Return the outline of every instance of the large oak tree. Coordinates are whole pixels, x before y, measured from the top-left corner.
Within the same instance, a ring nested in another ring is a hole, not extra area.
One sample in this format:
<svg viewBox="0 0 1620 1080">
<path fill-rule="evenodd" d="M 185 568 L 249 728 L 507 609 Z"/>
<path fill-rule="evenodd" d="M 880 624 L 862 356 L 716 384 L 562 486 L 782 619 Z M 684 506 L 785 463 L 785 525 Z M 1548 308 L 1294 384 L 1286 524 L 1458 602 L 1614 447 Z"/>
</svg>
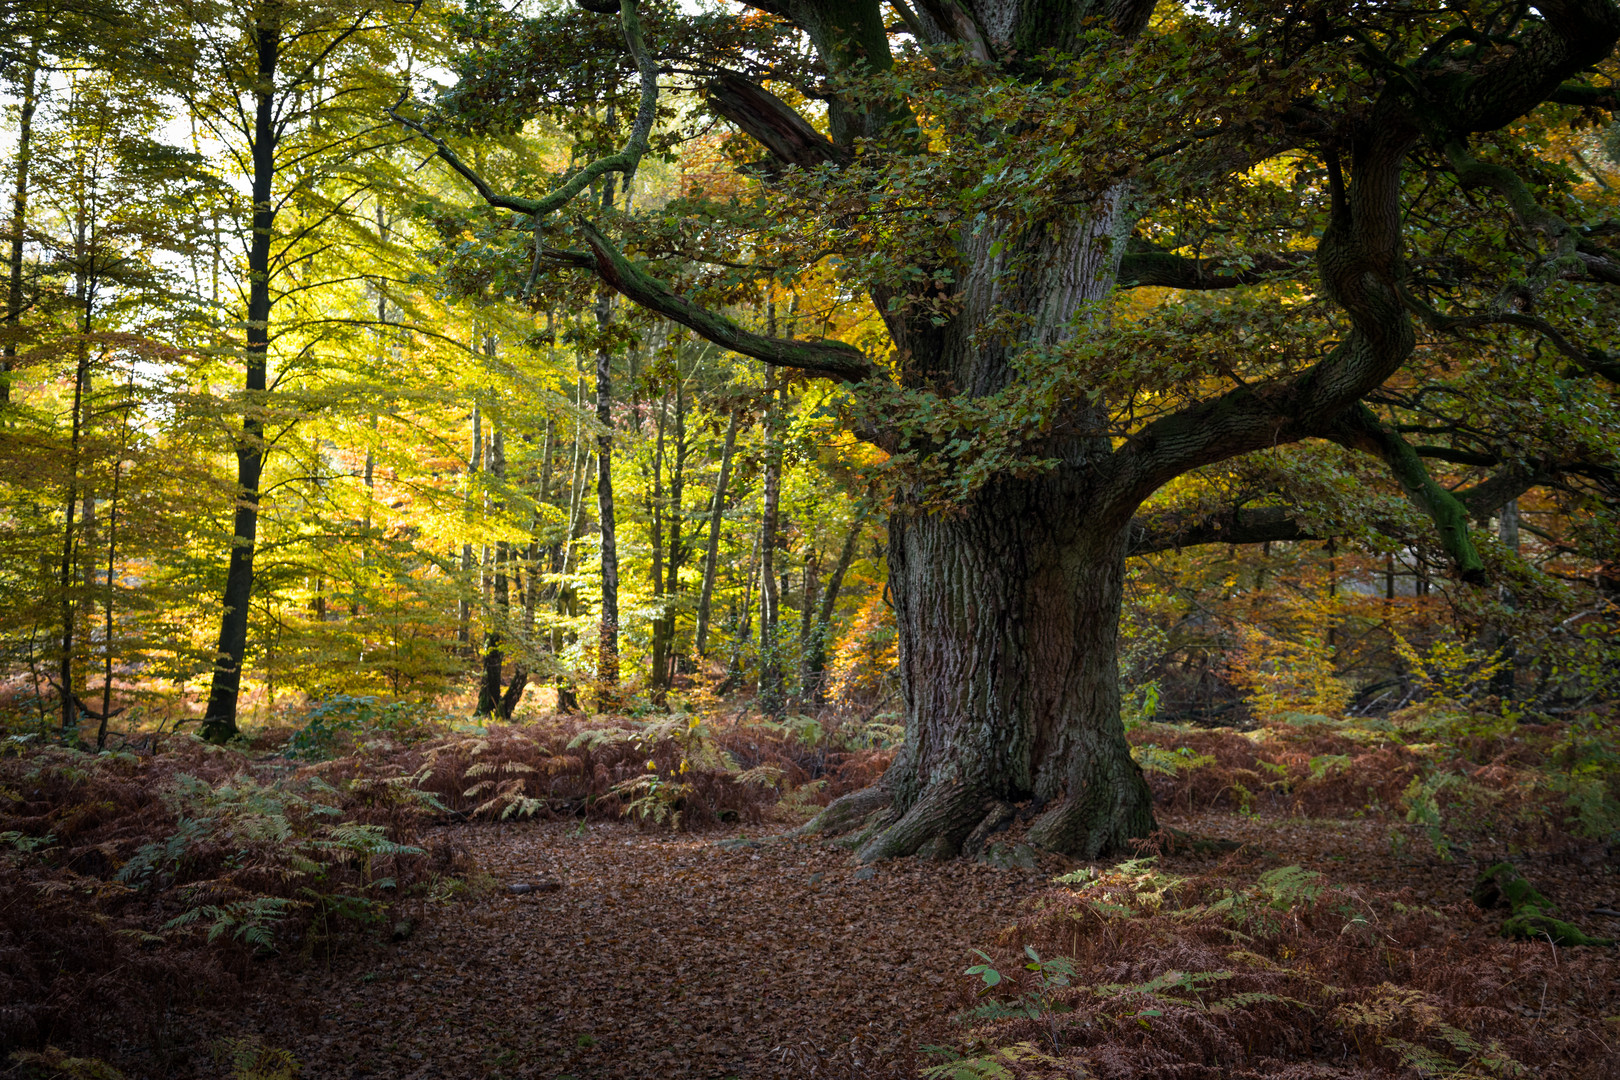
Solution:
<svg viewBox="0 0 1620 1080">
<path fill-rule="evenodd" d="M 1447 5 L 1256 0 L 1181 8 L 1148 0 L 769 0 L 700 15 L 583 0 L 585 8 L 512 21 L 474 10 L 462 82 L 432 110 L 396 112 L 499 211 L 539 275 L 586 275 L 718 344 L 776 367 L 848 383 L 850 429 L 888 452 L 894 490 L 889 557 L 908 733 L 903 754 L 876 787 L 835 802 L 815 826 L 830 832 L 865 825 L 860 858 L 952 854 L 1007 820 L 1015 803 L 1037 811 L 1030 839 L 1083 857 L 1119 850 L 1155 828 L 1148 789 L 1130 756 L 1121 722 L 1115 643 L 1127 554 L 1217 535 L 1227 541 L 1309 535 L 1284 503 L 1247 513 L 1141 512 L 1169 483 L 1220 462 L 1311 439 L 1368 453 L 1426 516 L 1460 578 L 1485 578 L 1467 515 L 1502 505 L 1557 463 L 1505 454 L 1468 503 L 1434 479 L 1400 396 L 1450 362 L 1532 368 L 1590 388 L 1613 407 L 1607 289 L 1620 281 L 1620 261 L 1603 244 L 1613 225 L 1574 218 L 1534 133 L 1553 121 L 1595 122 L 1615 105 L 1604 66 L 1620 33 L 1620 8 L 1607 0 Z M 761 211 L 682 198 L 635 220 L 594 213 L 580 194 L 609 174 L 634 174 L 656 132 L 717 119 L 753 141 Z M 766 336 L 723 313 L 709 267 L 831 275 L 881 313 L 888 340 L 860 342 Z M 629 128 L 622 148 L 558 175 L 547 193 L 496 191 L 456 148 L 487 129 L 592 112 L 612 100 Z M 1143 286 L 1188 290 L 1196 300 L 1143 318 L 1119 297 Z M 686 89 L 700 102 L 658 124 L 660 94 Z"/>
</svg>

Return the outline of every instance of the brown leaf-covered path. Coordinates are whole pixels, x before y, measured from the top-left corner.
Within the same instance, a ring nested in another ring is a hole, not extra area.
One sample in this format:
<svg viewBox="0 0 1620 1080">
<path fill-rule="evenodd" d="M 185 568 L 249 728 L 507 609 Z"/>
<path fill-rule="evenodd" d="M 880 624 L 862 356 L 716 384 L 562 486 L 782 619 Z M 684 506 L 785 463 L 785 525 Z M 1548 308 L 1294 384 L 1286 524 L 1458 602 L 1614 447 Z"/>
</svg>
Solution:
<svg viewBox="0 0 1620 1080">
<path fill-rule="evenodd" d="M 1036 870 L 997 870 L 978 863 L 899 859 L 859 868 L 843 848 L 752 831 L 746 837 L 653 833 L 622 824 L 519 823 L 438 829 L 426 842 L 459 845 L 494 882 L 478 895 L 414 912 L 416 930 L 407 940 L 344 954 L 330 963 L 275 961 L 281 980 L 249 980 L 258 996 L 246 1002 L 220 1002 L 226 1039 L 245 1035 L 296 1055 L 306 1080 L 447 1080 L 724 1078 L 814 1080 L 914 1078 L 933 1059 L 913 1051 L 961 1038 L 949 1018 L 971 1002 L 971 948 L 992 945 L 1064 867 L 1051 856 Z M 1449 932 L 1494 939 L 1502 915 L 1478 912 L 1466 899 L 1483 854 L 1446 861 L 1423 849 L 1416 825 L 1402 855 L 1389 849 L 1390 825 L 1374 820 L 1261 819 L 1223 813 L 1161 814 L 1163 824 L 1245 845 L 1231 854 L 1185 852 L 1163 859 L 1171 873 L 1199 873 L 1219 864 L 1242 881 L 1286 863 L 1322 870 L 1329 878 L 1450 912 Z M 1601 846 L 1584 845 L 1558 857 L 1524 856 L 1539 887 L 1594 933 L 1620 936 L 1613 872 Z M 1589 1021 L 1602 1001 L 1539 1001 L 1549 1031 Z M 514 894 L 519 882 L 542 887 Z"/>
<path fill-rule="evenodd" d="M 1048 883 L 1051 871 L 995 870 L 979 864 L 896 860 L 862 871 L 841 848 L 748 832 L 756 841 L 648 833 L 623 824 L 594 824 L 582 835 L 565 822 L 448 828 L 432 839 L 458 842 L 500 885 L 499 891 L 430 912 L 409 939 L 382 952 L 311 968 L 249 1007 L 244 1026 L 304 1062 L 304 1076 L 320 1078 L 546 1078 L 916 1076 L 909 1048 L 951 1040 L 949 1016 L 969 1002 L 962 972 L 972 949 L 1012 923 L 1022 900 Z M 512 894 L 511 883 L 563 881 L 559 890 Z"/>
</svg>

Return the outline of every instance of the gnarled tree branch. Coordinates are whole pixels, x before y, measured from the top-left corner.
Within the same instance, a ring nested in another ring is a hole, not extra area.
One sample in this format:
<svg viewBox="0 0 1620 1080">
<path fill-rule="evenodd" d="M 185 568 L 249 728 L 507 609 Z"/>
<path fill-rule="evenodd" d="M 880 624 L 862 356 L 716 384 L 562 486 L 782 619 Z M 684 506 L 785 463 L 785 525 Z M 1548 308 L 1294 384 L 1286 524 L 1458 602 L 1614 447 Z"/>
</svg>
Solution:
<svg viewBox="0 0 1620 1080">
<path fill-rule="evenodd" d="M 1484 564 L 1472 542 L 1468 522 L 1468 508 L 1453 494 L 1435 481 L 1414 449 L 1392 429 L 1383 424 L 1369 408 L 1359 404 L 1346 411 L 1341 419 L 1326 432 L 1328 438 L 1349 448 L 1369 453 L 1383 460 L 1409 499 L 1427 514 L 1435 524 L 1442 547 L 1453 561 L 1461 578 L 1472 584 L 1482 584 L 1486 577 Z"/>
<path fill-rule="evenodd" d="M 640 83 L 640 95 L 637 114 L 624 147 L 617 153 L 592 161 L 552 192 L 538 199 L 520 197 L 497 192 L 450 149 L 444 140 L 432 134 L 421 122 L 401 115 L 398 109 L 403 100 L 386 111 L 392 119 L 426 138 L 435 148 L 436 154 L 473 185 L 483 199 L 490 205 L 531 215 L 537 228 L 542 219 L 567 205 L 599 177 L 611 172 L 623 173 L 627 179 L 633 176 L 648 148 L 651 131 L 655 121 L 658 92 L 656 79 L 657 69 L 643 39 L 638 12 L 638 0 L 618 0 L 617 6 L 626 43 L 637 67 Z"/>
<path fill-rule="evenodd" d="M 829 162 L 842 162 L 848 159 L 847 152 L 830 141 L 786 103 L 742 76 L 728 72 L 714 79 L 707 88 L 706 99 L 711 108 L 756 141 L 782 163 L 808 169 Z"/>
<path fill-rule="evenodd" d="M 578 230 L 595 257 L 595 271 L 602 280 L 635 303 L 689 327 L 708 340 L 771 365 L 799 370 L 810 374 L 852 383 L 874 378 L 881 373 L 859 349 L 840 341 L 800 341 L 766 337 L 749 331 L 722 315 L 703 309 L 674 293 L 669 287 L 631 262 L 590 223 L 579 223 Z"/>
<path fill-rule="evenodd" d="M 1129 250 L 1122 256 L 1117 276 L 1118 288 L 1153 286 L 1192 290 L 1219 290 L 1269 281 L 1280 272 L 1301 269 L 1309 264 L 1312 255 L 1307 252 L 1279 254 L 1265 253 L 1251 257 L 1251 267 L 1234 271 L 1221 260 L 1183 257 L 1165 250 Z"/>
</svg>

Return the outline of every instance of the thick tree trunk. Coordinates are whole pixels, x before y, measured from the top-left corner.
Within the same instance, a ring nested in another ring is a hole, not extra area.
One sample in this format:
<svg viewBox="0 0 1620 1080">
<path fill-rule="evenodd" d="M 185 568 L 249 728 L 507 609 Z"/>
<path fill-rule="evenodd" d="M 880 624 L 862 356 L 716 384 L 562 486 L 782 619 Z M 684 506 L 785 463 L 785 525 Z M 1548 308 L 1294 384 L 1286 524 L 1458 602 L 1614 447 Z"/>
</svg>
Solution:
<svg viewBox="0 0 1620 1080">
<path fill-rule="evenodd" d="M 230 557 L 222 602 L 223 609 L 213 677 L 201 732 L 208 741 L 223 742 L 237 734 L 237 712 L 246 647 L 249 609 L 253 585 L 260 488 L 265 454 L 263 396 L 265 392 L 271 306 L 270 267 L 276 206 L 271 194 L 276 171 L 276 102 L 273 89 L 281 41 L 277 8 L 255 8 L 249 26 L 257 58 L 254 135 L 251 143 L 252 179 L 252 234 L 248 254 L 249 290 L 246 325 L 245 374 L 246 408 L 236 450 L 238 471 Z"/>
<path fill-rule="evenodd" d="M 895 601 L 908 733 L 905 754 L 883 778 L 897 819 L 860 848 L 863 861 L 927 851 L 938 857 L 953 855 L 979 822 L 1005 804 L 1028 803 L 1041 812 L 1029 836 L 1036 843 L 1087 858 L 1127 849 L 1127 841 L 1154 830 L 1150 792 L 1129 751 L 1120 717 L 1116 649 L 1126 538 L 1123 528 L 1101 533 L 1089 519 L 1083 491 L 1059 477 L 994 484 L 961 512 L 943 516 L 894 516 L 890 524 L 890 582 Z"/>
<path fill-rule="evenodd" d="M 1131 757 L 1120 717 L 1116 645 L 1131 504 L 1116 493 L 1087 488 L 1110 449 L 1105 439 L 1057 438 L 1045 448 L 1057 462 L 1040 478 L 995 480 L 947 515 L 902 509 L 891 518 L 889 555 L 907 729 L 904 752 L 880 782 L 889 796 L 888 822 L 858 850 L 863 861 L 925 852 L 936 857 L 954 856 L 981 820 L 1005 817 L 1007 804 L 1025 803 L 1040 813 L 1028 836 L 1036 844 L 1086 858 L 1120 852 L 1155 828 L 1148 785 Z M 1014 235 L 992 227 L 962 240 L 969 267 L 960 288 L 961 315 L 915 364 L 913 378 L 977 396 L 995 394 L 1020 378 L 1014 362 L 1021 349 L 1060 346 L 1083 306 L 1112 289 L 1120 193 L 1085 215 Z M 1019 347 L 982 340 L 981 329 L 1009 311 L 1025 313 L 1030 327 Z M 1072 417 L 1072 431 L 1104 426 L 1081 406 Z M 898 332 L 924 346 L 927 328 L 901 325 Z"/>
</svg>

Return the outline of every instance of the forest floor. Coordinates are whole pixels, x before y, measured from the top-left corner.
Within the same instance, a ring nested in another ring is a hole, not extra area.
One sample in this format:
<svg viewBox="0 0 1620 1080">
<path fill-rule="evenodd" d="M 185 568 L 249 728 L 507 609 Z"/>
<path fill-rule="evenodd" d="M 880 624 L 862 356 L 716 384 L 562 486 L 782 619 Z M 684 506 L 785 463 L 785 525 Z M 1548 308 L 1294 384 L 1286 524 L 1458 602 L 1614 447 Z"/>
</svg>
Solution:
<svg viewBox="0 0 1620 1080">
<path fill-rule="evenodd" d="M 1401 1080 L 1620 1079 L 1620 950 L 1580 940 L 1620 937 L 1620 757 L 1609 728 L 1471 720 L 1460 731 L 1374 720 L 1289 722 L 1254 732 L 1143 724 L 1130 733 L 1164 826 L 1135 858 L 1088 865 L 1023 846 L 1018 824 L 986 849 L 999 863 L 900 859 L 860 866 L 843 844 L 786 835 L 822 799 L 873 781 L 894 751 L 831 751 L 764 724 L 711 726 L 691 717 L 456 728 L 335 722 L 315 711 L 304 728 L 225 750 L 179 735 L 100 755 L 12 736 L 0 761 L 0 1078 L 25 1080 L 431 1080 L 711 1078 L 814 1080 Z M 1487 868 L 1503 894 L 1540 890 L 1511 913 L 1476 886 Z"/>
<path fill-rule="evenodd" d="M 907 858 L 860 868 L 841 846 L 785 838 L 779 827 L 728 834 L 668 834 L 617 823 L 518 823 L 446 826 L 435 837 L 463 846 L 490 879 L 472 899 L 426 912 L 410 937 L 265 981 L 237 1015 L 235 1032 L 293 1052 L 308 1077 L 469 1078 L 912 1077 L 933 1061 L 923 1048 L 960 1043 L 965 1030 L 951 1019 L 973 1003 L 977 980 L 963 977 L 976 946 L 988 946 L 1028 914 L 1054 875 L 1078 865 L 1048 856 L 1034 869 L 999 869 L 961 860 L 942 864 Z M 1462 854 L 1446 861 L 1420 847 L 1392 854 L 1388 824 L 1371 820 L 1266 818 L 1226 812 L 1161 813 L 1162 825 L 1244 845 L 1226 854 L 1165 854 L 1159 863 L 1164 872 L 1249 878 L 1288 864 L 1321 872 L 1336 887 L 1370 890 L 1446 914 L 1455 933 L 1494 941 L 1499 921 L 1471 906 L 1467 895 L 1482 862 Z M 1541 890 L 1593 934 L 1620 937 L 1620 883 L 1601 845 L 1518 862 Z M 1546 1036 L 1595 1025 L 1620 1052 L 1615 1000 L 1547 1000 L 1526 989 Z M 1598 982 L 1620 978 L 1613 950 L 1587 949 Z"/>
</svg>

